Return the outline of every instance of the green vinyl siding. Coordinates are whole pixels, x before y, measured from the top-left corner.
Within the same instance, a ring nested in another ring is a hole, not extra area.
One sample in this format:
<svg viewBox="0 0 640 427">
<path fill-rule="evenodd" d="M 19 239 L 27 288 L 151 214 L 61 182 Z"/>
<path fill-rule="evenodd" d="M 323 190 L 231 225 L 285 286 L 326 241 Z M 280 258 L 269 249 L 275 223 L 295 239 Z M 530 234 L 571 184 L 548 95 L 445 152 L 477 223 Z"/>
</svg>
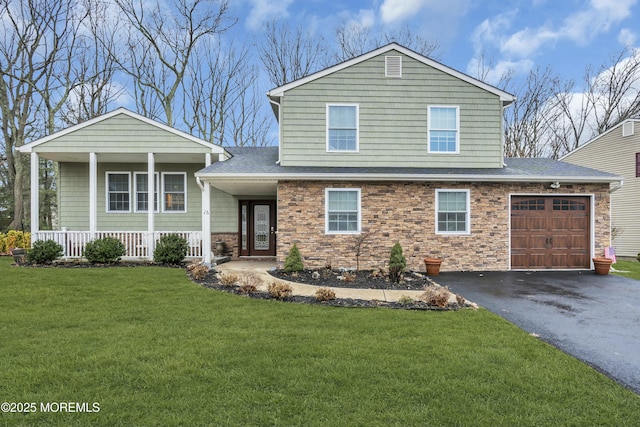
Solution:
<svg viewBox="0 0 640 427">
<path fill-rule="evenodd" d="M 146 171 L 147 163 L 98 163 L 97 181 L 97 227 L 99 231 L 147 231 L 148 212 L 134 212 L 135 195 L 134 197 L 133 173 Z M 59 163 L 59 225 L 74 231 L 89 231 L 89 165 L 85 163 L 63 163 Z M 157 173 L 170 172 L 186 172 L 187 196 L 187 212 L 156 212 L 154 220 L 156 231 L 188 231 L 201 230 L 201 191 L 194 178 L 194 173 L 201 169 L 203 165 L 191 164 L 165 164 L 157 163 L 155 167 Z M 236 232 L 238 227 L 237 206 L 238 198 L 211 187 L 211 232 Z M 131 212 L 124 213 L 116 212 L 106 212 L 106 201 L 107 197 L 105 188 L 106 172 L 129 172 L 131 176 Z"/>
<path fill-rule="evenodd" d="M 286 166 L 319 166 L 466 167 L 493 168 L 502 166 L 502 103 L 498 96 L 403 55 L 403 78 L 384 78 L 385 60 L 383 54 L 287 91 L 282 98 L 282 154 L 281 165 Z M 359 151 L 355 153 L 328 153 L 326 149 L 326 105 L 335 103 L 357 104 L 359 108 Z M 460 117 L 460 154 L 428 153 L 427 112 L 430 105 L 458 106 Z"/>
<path fill-rule="evenodd" d="M 92 147 L 91 151 L 98 153 L 143 153 L 152 152 L 157 154 L 182 152 L 197 153 L 209 153 L 212 149 L 205 146 L 137 119 L 124 114 L 120 114 L 103 121 L 81 128 L 62 137 L 34 147 L 33 151 L 41 153 L 56 153 L 60 152 L 75 153 L 87 152 L 87 145 L 89 141 Z"/>
<path fill-rule="evenodd" d="M 611 226 L 615 231 L 612 244 L 616 250 L 616 254 L 620 256 L 636 257 L 640 250 L 640 216 L 638 212 L 640 205 L 640 177 L 636 177 L 636 153 L 640 153 L 640 121 L 635 121 L 635 134 L 628 136 L 622 136 L 622 126 L 616 127 L 566 156 L 562 160 L 570 163 L 611 173 L 623 177 L 623 186 L 610 194 L 611 206 Z"/>
</svg>

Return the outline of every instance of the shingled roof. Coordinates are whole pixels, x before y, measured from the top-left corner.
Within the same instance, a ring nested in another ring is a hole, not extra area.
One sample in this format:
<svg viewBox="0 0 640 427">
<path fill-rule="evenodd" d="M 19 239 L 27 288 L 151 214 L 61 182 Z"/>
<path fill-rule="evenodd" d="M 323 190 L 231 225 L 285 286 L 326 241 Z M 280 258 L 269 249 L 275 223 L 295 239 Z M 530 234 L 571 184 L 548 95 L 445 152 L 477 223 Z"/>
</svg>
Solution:
<svg viewBox="0 0 640 427">
<path fill-rule="evenodd" d="M 209 180 L 216 178 L 254 178 L 299 180 L 377 180 L 442 181 L 490 181 L 494 182 L 525 181 L 533 182 L 550 181 L 581 182 L 620 182 L 622 178 L 612 174 L 547 158 L 504 158 L 505 166 L 501 168 L 413 168 L 391 167 L 328 167 L 282 166 L 278 164 L 278 147 L 224 147 L 234 156 L 225 162 L 216 162 L 196 173 L 196 176 Z"/>
</svg>

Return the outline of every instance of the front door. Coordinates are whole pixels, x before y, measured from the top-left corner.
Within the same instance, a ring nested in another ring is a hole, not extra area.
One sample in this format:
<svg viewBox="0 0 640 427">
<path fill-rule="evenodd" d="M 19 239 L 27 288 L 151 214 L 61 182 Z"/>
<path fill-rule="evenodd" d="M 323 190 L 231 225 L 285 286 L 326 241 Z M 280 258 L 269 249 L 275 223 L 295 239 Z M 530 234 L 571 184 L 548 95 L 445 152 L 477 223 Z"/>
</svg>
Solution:
<svg viewBox="0 0 640 427">
<path fill-rule="evenodd" d="M 257 201 L 240 201 L 240 240 L 239 244 L 240 250 L 240 256 L 275 256 L 275 230 L 276 224 L 275 205 L 275 201 L 263 200 Z"/>
</svg>

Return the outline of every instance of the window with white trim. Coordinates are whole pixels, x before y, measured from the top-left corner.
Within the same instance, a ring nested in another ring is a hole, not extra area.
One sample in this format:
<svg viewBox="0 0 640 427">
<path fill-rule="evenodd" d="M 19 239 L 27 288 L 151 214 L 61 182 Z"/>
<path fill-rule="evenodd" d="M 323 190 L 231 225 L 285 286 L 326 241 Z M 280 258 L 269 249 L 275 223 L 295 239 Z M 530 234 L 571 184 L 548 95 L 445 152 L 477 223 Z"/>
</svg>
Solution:
<svg viewBox="0 0 640 427">
<path fill-rule="evenodd" d="M 433 153 L 448 153 L 455 154 L 459 153 L 459 107 L 455 106 L 428 106 L 428 152 Z"/>
<path fill-rule="evenodd" d="M 358 105 L 348 104 L 328 104 L 326 108 L 327 124 L 327 152 L 358 152 L 358 137 L 359 109 Z"/>
<path fill-rule="evenodd" d="M 106 172 L 106 186 L 107 198 L 106 202 L 107 212 L 130 212 L 130 172 Z"/>
<path fill-rule="evenodd" d="M 436 191 L 436 233 L 441 234 L 469 234 L 470 230 L 470 190 L 448 190 L 442 189 Z"/>
<path fill-rule="evenodd" d="M 163 212 L 186 212 L 186 173 L 163 172 L 162 175 Z"/>
<path fill-rule="evenodd" d="M 338 189 L 333 188 L 325 190 L 325 205 L 326 233 L 333 234 L 339 234 L 360 233 L 360 228 L 361 202 L 360 189 Z"/>
<path fill-rule="evenodd" d="M 147 212 L 149 199 L 148 190 L 148 172 L 135 172 L 134 175 L 135 201 L 135 212 Z M 159 212 L 159 200 L 158 195 L 159 187 L 159 172 L 154 174 L 155 178 L 154 187 L 154 211 Z"/>
</svg>

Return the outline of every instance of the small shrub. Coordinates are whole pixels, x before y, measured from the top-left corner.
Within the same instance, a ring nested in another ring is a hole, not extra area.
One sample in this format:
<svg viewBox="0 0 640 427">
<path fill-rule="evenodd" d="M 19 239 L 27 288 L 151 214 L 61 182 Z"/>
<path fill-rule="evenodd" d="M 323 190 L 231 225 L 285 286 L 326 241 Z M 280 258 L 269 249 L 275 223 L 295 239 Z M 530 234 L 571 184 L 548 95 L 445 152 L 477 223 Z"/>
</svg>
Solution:
<svg viewBox="0 0 640 427">
<path fill-rule="evenodd" d="M 293 291 L 290 285 L 286 283 L 282 282 L 275 281 L 268 285 L 268 292 L 271 297 L 281 300 L 291 297 L 293 293 Z"/>
<path fill-rule="evenodd" d="M 315 293 L 315 298 L 319 301 L 327 301 L 336 299 L 336 295 L 334 291 L 328 288 L 319 288 Z"/>
<path fill-rule="evenodd" d="M 345 282 L 350 283 L 354 282 L 356 279 L 356 273 L 354 272 L 344 272 L 342 276 L 342 280 Z"/>
<path fill-rule="evenodd" d="M 219 279 L 220 283 L 224 286 L 228 286 L 228 287 L 236 285 L 237 282 L 238 284 L 239 279 L 237 275 L 232 273 L 224 273 L 220 275 Z"/>
<path fill-rule="evenodd" d="M 9 230 L 6 234 L 2 235 L 5 237 L 0 238 L 0 253 L 5 253 L 10 251 L 15 248 L 23 248 L 28 249 L 31 245 L 31 237 L 30 233 L 21 231 L 13 230 Z"/>
<path fill-rule="evenodd" d="M 97 239 L 87 243 L 84 250 L 84 257 L 91 263 L 112 263 L 116 262 L 127 253 L 124 244 L 119 239 L 112 237 L 102 237 L 104 238 Z"/>
<path fill-rule="evenodd" d="M 392 248 L 390 256 L 389 267 L 389 276 L 391 281 L 395 283 L 399 282 L 406 267 L 406 259 L 403 254 L 402 248 L 400 243 L 396 243 Z"/>
<path fill-rule="evenodd" d="M 239 286 L 241 286 L 246 285 L 250 287 L 252 286 L 256 288 L 260 283 L 261 285 L 261 280 L 257 274 L 250 272 L 248 272 L 243 274 L 239 276 L 238 282 Z"/>
<path fill-rule="evenodd" d="M 294 243 L 289 252 L 285 260 L 284 269 L 285 272 L 295 272 L 302 271 L 304 267 L 303 264 L 303 260 L 301 255 L 298 249 L 296 244 Z"/>
<path fill-rule="evenodd" d="M 249 294 L 257 292 L 257 287 L 253 284 L 248 283 L 244 283 L 239 287 L 239 291 L 244 294 Z"/>
<path fill-rule="evenodd" d="M 201 280 L 205 278 L 209 272 L 210 268 L 203 264 L 199 262 L 197 263 L 191 263 L 188 267 L 188 269 L 195 280 Z"/>
<path fill-rule="evenodd" d="M 419 300 L 423 301 L 432 306 L 443 308 L 447 306 L 449 299 L 449 295 L 450 293 L 447 288 L 440 286 L 431 285 L 426 288 L 424 293 L 419 296 Z"/>
<path fill-rule="evenodd" d="M 403 295 L 398 299 L 398 303 L 402 306 L 406 306 L 410 305 L 414 303 L 414 299 L 409 296 L 405 295 Z"/>
<path fill-rule="evenodd" d="M 186 239 L 176 234 L 169 234 L 167 235 L 163 235 L 158 241 L 153 256 L 155 262 L 163 264 L 170 264 L 172 265 L 179 264 L 183 261 L 187 254 L 188 248 L 188 243 Z"/>
<path fill-rule="evenodd" d="M 50 264 L 57 258 L 61 257 L 63 254 L 63 246 L 52 240 L 41 240 L 34 242 L 33 246 L 27 254 L 27 261 L 38 264 Z"/>
</svg>

